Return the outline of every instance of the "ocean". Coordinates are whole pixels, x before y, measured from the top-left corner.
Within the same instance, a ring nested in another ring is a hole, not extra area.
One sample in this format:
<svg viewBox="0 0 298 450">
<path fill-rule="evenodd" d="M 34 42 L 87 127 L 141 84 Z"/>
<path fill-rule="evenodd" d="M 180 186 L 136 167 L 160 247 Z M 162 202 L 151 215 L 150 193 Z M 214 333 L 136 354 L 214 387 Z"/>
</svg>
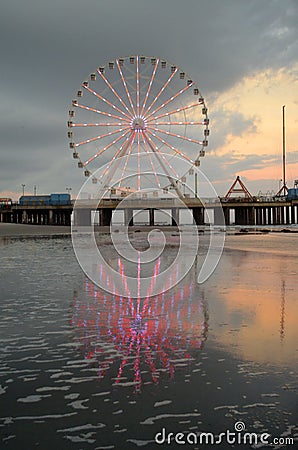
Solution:
<svg viewBox="0 0 298 450">
<path fill-rule="evenodd" d="M 131 298 L 105 291 L 93 284 L 84 274 L 74 255 L 70 236 L 0 238 L 1 284 L 0 351 L 1 357 L 0 380 L 0 449 L 29 450 L 36 448 L 44 450 L 118 450 L 168 448 L 210 449 L 214 446 L 223 449 L 270 448 L 266 443 L 278 439 L 271 448 L 296 448 L 298 435 L 297 369 L 298 365 L 297 299 L 298 249 L 298 234 L 271 233 L 264 235 L 227 236 L 224 252 L 214 273 L 204 284 L 197 284 L 197 263 L 179 284 L 153 297 Z M 245 432 L 254 434 L 247 443 L 240 442 Z M 200 240 L 203 251 L 209 240 L 203 235 Z M 138 233 L 131 239 L 139 242 L 143 237 Z M 112 283 L 102 273 L 103 283 Z M 295 444 L 287 443 L 286 439 L 295 439 Z"/>
</svg>

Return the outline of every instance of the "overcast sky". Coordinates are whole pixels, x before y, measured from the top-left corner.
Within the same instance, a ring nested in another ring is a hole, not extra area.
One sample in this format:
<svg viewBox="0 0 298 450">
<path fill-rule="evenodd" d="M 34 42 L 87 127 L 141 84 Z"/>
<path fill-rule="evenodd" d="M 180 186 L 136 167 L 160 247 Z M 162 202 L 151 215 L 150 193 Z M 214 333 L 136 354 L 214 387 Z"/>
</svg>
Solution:
<svg viewBox="0 0 298 450">
<path fill-rule="evenodd" d="M 220 194 L 224 194 L 238 173 L 254 193 L 278 188 L 278 181 L 281 177 L 281 158 L 282 144 L 281 107 L 286 104 L 288 167 L 289 185 L 298 175 L 298 0 L 292 0 L 106 0 L 9 0 L 1 4 L 0 31 L 1 69 L 0 136 L 0 193 L 21 193 L 21 183 L 26 184 L 25 192 L 32 192 L 36 184 L 38 193 L 64 192 L 70 186 L 75 194 L 85 180 L 72 157 L 68 145 L 66 124 L 71 101 L 82 81 L 97 67 L 117 57 L 138 54 L 160 57 L 174 63 L 191 75 L 203 94 L 209 109 L 211 134 L 207 153 L 201 168 L 214 183 Z"/>
</svg>

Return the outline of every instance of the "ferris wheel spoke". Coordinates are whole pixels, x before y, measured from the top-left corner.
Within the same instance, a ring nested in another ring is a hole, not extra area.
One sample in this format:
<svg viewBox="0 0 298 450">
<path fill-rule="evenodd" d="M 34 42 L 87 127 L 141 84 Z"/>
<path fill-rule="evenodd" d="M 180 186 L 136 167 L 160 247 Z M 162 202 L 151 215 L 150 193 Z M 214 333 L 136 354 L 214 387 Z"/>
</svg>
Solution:
<svg viewBox="0 0 298 450">
<path fill-rule="evenodd" d="M 114 94 L 116 97 L 124 107 L 128 114 L 127 118 L 128 117 L 132 118 L 131 112 L 116 90 L 115 90 L 111 84 L 107 79 L 103 73 L 101 71 L 97 70 L 100 75 L 110 89 Z M 125 113 L 124 115 L 126 115 Z"/>
<path fill-rule="evenodd" d="M 124 130 L 128 130 L 131 128 L 127 126 L 108 133 L 106 133 L 102 135 L 97 136 L 93 138 L 88 139 L 75 144 L 74 143 L 74 147 L 78 147 L 101 139 L 107 137 L 108 137 L 121 132 Z"/>
<path fill-rule="evenodd" d="M 139 117 L 140 109 L 140 88 L 139 71 L 139 58 L 140 57 L 136 56 L 136 104 L 137 114 Z"/>
<path fill-rule="evenodd" d="M 146 116 L 153 106 L 163 92 L 166 88 L 172 79 L 178 71 L 178 68 L 176 68 L 168 79 L 162 87 L 158 93 L 155 97 L 152 103 L 151 103 L 147 109 L 144 114 Z"/>
<path fill-rule="evenodd" d="M 171 97 L 161 105 L 149 114 L 150 115 L 146 117 L 147 119 L 166 106 L 171 102 L 177 98 L 185 92 L 191 87 L 193 86 L 193 83 L 187 84 L 184 88 L 179 91 L 174 95 Z"/>
<path fill-rule="evenodd" d="M 190 142 L 198 144 L 203 145 L 203 142 L 201 141 L 196 140 L 189 138 L 186 137 L 175 133 L 163 130 L 160 129 L 155 127 L 149 126 L 148 125 L 147 129 L 153 130 L 158 132 L 159 133 L 165 134 L 169 136 L 176 137 L 176 138 L 184 140 Z"/>
<path fill-rule="evenodd" d="M 122 139 L 128 134 L 130 130 L 127 130 L 127 131 L 117 138 L 115 139 L 110 143 L 94 155 L 85 162 L 82 164 L 85 166 L 87 165 L 94 160 L 99 156 Z"/>
<path fill-rule="evenodd" d="M 126 138 L 126 140 L 117 151 L 103 172 L 99 179 L 100 180 L 106 175 L 114 161 L 119 157 L 117 166 L 111 175 L 110 173 L 109 176 L 105 181 L 105 183 L 109 183 L 111 179 L 121 160 L 120 158 L 125 155 L 126 151 L 129 146 L 134 140 L 134 139 L 136 132 L 134 131 L 132 132 L 131 132 L 130 136 Z"/>
<path fill-rule="evenodd" d="M 167 165 L 174 174 L 178 178 L 180 177 L 170 163 L 159 150 L 159 148 L 155 145 L 154 141 L 150 138 L 149 134 L 153 134 L 152 133 L 148 131 L 148 135 L 144 133 L 145 139 L 146 139 L 149 146 L 150 147 L 161 164 L 169 180 L 174 185 L 174 181 L 173 177 L 166 167 Z M 161 163 L 163 159 L 164 163 Z"/>
<path fill-rule="evenodd" d="M 130 123 L 130 120 L 123 118 L 120 116 L 109 113 L 105 111 L 100 110 L 90 107 L 80 104 L 76 104 L 76 107 L 93 112 L 95 112 L 95 113 L 109 117 L 115 118 L 127 123 Z M 74 126 L 74 124 L 70 125 L 70 126 Z"/>
<path fill-rule="evenodd" d="M 195 121 L 197 122 L 191 121 L 169 121 L 167 122 L 164 121 L 160 122 L 155 122 L 154 125 L 162 126 L 165 125 L 200 125 L 204 125 L 207 124 L 203 121 Z"/>
<path fill-rule="evenodd" d="M 196 103 L 198 102 L 191 104 L 184 107 L 178 108 L 174 110 L 161 114 L 150 119 L 145 118 L 147 119 L 145 120 L 149 123 L 160 118 L 173 115 L 181 112 L 195 107 L 200 106 L 200 103 Z"/>
<path fill-rule="evenodd" d="M 145 97 L 142 107 L 140 115 L 142 116 L 145 107 L 148 99 L 148 97 L 150 93 L 154 78 L 155 78 L 155 76 L 159 62 L 159 59 L 157 59 L 152 73 L 150 81 L 148 87 Z"/>
<path fill-rule="evenodd" d="M 88 86 L 83 85 L 83 86 L 87 91 L 91 93 L 114 109 L 121 113 L 121 114 L 129 119 L 131 119 L 130 113 L 128 109 L 126 106 L 127 111 L 128 110 L 129 114 L 129 115 L 127 114 L 119 108 L 104 97 L 100 95 L 100 94 L 93 90 Z M 102 74 L 101 74 L 102 76 L 104 75 Z"/>
<path fill-rule="evenodd" d="M 137 133 L 137 141 L 138 157 L 138 190 L 140 190 L 141 186 L 141 170 L 140 157 L 141 159 L 140 152 L 140 133 Z"/>
<path fill-rule="evenodd" d="M 108 126 L 112 127 L 119 126 L 123 126 L 123 123 L 119 122 L 115 123 L 106 122 L 108 123 L 103 122 L 101 123 L 80 123 L 72 124 L 72 127 L 95 127 Z"/>
<path fill-rule="evenodd" d="M 116 63 L 121 77 L 121 79 L 125 89 L 129 102 L 134 115 L 136 115 L 136 114 L 133 103 L 131 97 L 131 96 L 128 89 L 126 81 L 124 76 L 118 59 L 116 59 Z"/>
<path fill-rule="evenodd" d="M 145 150 L 148 155 L 149 159 L 153 172 L 155 175 L 155 177 L 158 187 L 161 188 L 161 184 L 159 180 L 159 178 L 157 174 L 157 171 L 153 163 L 151 155 L 149 150 L 148 147 L 147 143 L 144 136 L 144 132 L 142 130 L 141 136 L 142 134 L 142 138 L 144 145 Z"/>
<path fill-rule="evenodd" d="M 153 132 L 151 132 L 152 135 L 161 142 L 176 153 L 178 154 L 192 164 L 194 164 L 194 161 L 181 151 L 176 148 L 168 143 L 168 142 L 163 139 L 159 136 Z"/>
<path fill-rule="evenodd" d="M 127 154 L 125 159 L 125 163 L 119 180 L 118 187 L 119 189 L 121 186 L 121 184 L 124 178 L 124 174 L 125 174 L 129 158 L 132 152 L 132 142 L 129 147 L 129 150 Z"/>
</svg>

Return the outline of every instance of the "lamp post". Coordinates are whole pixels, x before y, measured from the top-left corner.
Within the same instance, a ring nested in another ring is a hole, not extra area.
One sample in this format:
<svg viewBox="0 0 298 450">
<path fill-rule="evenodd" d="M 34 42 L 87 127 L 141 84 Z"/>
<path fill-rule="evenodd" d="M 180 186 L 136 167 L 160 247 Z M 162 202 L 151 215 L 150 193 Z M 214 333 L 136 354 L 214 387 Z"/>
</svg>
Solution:
<svg viewBox="0 0 298 450">
<path fill-rule="evenodd" d="M 195 198 L 198 198 L 198 180 L 197 171 L 195 174 Z"/>
<path fill-rule="evenodd" d="M 72 188 L 70 187 L 66 187 L 66 190 L 70 196 Z"/>
<path fill-rule="evenodd" d="M 25 184 L 20 185 L 22 186 L 22 194 L 24 197 L 24 194 Z"/>
<path fill-rule="evenodd" d="M 286 157 L 285 138 L 285 105 L 283 105 L 282 110 L 283 134 L 283 157 L 283 185 L 284 195 L 286 195 Z"/>
<path fill-rule="evenodd" d="M 286 185 L 286 146 L 285 125 L 285 105 L 283 105 L 282 110 L 282 186 L 277 194 L 279 196 L 283 195 L 286 196 L 288 191 L 288 189 Z"/>
</svg>

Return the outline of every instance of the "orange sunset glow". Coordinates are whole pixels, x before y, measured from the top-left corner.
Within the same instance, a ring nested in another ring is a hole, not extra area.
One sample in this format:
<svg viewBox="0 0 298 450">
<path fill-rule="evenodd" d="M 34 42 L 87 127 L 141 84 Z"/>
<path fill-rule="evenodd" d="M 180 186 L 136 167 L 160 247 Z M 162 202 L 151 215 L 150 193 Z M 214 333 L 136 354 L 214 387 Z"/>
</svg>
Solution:
<svg viewBox="0 0 298 450">
<path fill-rule="evenodd" d="M 220 315 L 217 311 L 218 307 L 211 304 L 211 310 L 215 309 L 213 313 L 217 317 L 215 330 L 215 339 L 227 348 L 237 352 L 243 359 L 272 364 L 294 363 L 297 347 L 297 324 L 298 306 L 296 300 L 297 250 L 293 249 L 292 255 L 288 251 L 289 246 L 285 241 L 285 249 L 276 250 L 274 246 L 271 251 L 268 245 L 268 241 L 263 237 L 259 237 L 260 253 L 256 252 L 243 237 L 242 248 L 246 250 L 236 257 L 233 252 L 225 261 L 225 267 L 227 271 L 231 270 L 230 284 L 220 290 Z M 231 242 L 227 239 L 227 248 L 239 248 L 240 243 L 235 239 Z M 236 261 L 240 272 L 236 273 L 233 269 Z M 221 325 L 229 322 L 229 328 Z"/>
<path fill-rule="evenodd" d="M 249 181 L 264 180 L 272 180 L 275 189 L 277 180 L 281 179 L 282 131 L 282 106 L 286 104 L 286 124 L 287 176 L 288 185 L 291 186 L 298 173 L 298 145 L 297 141 L 298 131 L 298 64 L 288 70 L 284 68 L 277 70 L 269 69 L 244 78 L 230 89 L 220 94 L 210 103 L 210 111 L 221 111 L 223 121 L 225 121 L 225 115 L 240 114 L 239 123 L 229 128 L 228 123 L 225 136 L 218 136 L 219 144 L 214 150 L 218 156 L 226 156 L 233 155 L 234 161 L 227 160 L 226 164 L 232 169 L 235 162 L 243 161 L 243 165 L 237 174 Z M 246 167 L 246 159 L 251 155 L 260 155 L 260 160 L 255 168 Z M 220 117 L 216 116 L 212 121 L 213 131 L 218 132 L 223 131 Z M 244 122 L 242 130 L 240 121 Z"/>
</svg>

